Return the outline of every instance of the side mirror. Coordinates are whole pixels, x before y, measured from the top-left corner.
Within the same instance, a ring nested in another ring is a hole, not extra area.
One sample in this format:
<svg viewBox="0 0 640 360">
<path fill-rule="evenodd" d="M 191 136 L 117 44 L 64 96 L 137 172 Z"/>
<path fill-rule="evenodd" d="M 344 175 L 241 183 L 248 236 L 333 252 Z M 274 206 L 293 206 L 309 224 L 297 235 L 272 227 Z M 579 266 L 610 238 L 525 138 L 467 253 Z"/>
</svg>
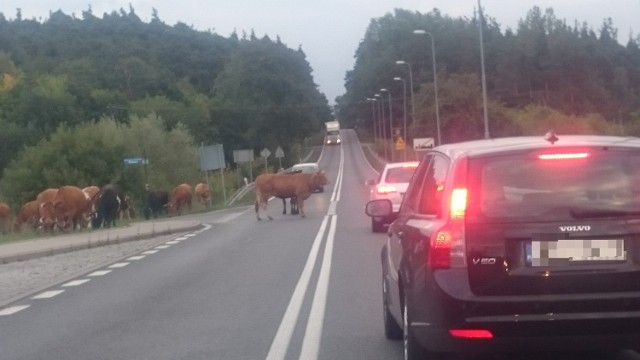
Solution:
<svg viewBox="0 0 640 360">
<path fill-rule="evenodd" d="M 391 215 L 393 209 L 391 201 L 387 199 L 380 199 L 374 200 L 368 202 L 365 207 L 365 212 L 367 216 L 374 217 L 387 217 Z"/>
<path fill-rule="evenodd" d="M 368 179 L 367 181 L 366 179 L 365 185 L 372 186 L 374 186 L 376 184 L 376 180 L 374 179 Z"/>
</svg>

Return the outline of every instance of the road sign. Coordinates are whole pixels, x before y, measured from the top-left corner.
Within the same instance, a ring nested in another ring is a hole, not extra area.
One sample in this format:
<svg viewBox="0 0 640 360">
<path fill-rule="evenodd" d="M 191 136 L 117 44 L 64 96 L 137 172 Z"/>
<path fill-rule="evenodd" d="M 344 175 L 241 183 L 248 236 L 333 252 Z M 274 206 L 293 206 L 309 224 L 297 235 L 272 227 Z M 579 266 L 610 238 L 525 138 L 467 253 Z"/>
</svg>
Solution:
<svg viewBox="0 0 640 360">
<path fill-rule="evenodd" d="M 403 141 L 402 137 L 398 137 L 395 143 L 395 150 L 397 151 L 401 151 L 405 150 L 406 145 L 404 139 Z"/>
<path fill-rule="evenodd" d="M 284 152 L 283 150 L 279 145 L 276 150 L 275 155 L 276 158 L 280 158 L 284 157 Z"/>
<path fill-rule="evenodd" d="M 147 159 L 140 157 L 135 157 L 133 158 L 124 158 L 123 161 L 124 165 L 144 165 L 148 164 L 148 159 Z"/>
<path fill-rule="evenodd" d="M 265 158 L 269 157 L 271 154 L 270 150 L 269 150 L 266 148 L 264 148 L 260 153 L 261 156 Z"/>
<path fill-rule="evenodd" d="M 418 151 L 421 150 L 426 150 L 430 149 L 434 147 L 434 139 L 432 138 L 414 138 L 413 140 L 413 144 L 414 150 Z"/>
</svg>

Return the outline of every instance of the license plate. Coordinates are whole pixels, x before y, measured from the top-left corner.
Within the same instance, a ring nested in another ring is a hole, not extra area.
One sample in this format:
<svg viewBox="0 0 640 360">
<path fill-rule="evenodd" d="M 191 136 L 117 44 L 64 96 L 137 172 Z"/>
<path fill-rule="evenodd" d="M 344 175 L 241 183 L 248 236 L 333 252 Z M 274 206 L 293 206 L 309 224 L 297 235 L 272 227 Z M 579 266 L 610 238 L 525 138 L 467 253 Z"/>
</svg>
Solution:
<svg viewBox="0 0 640 360">
<path fill-rule="evenodd" d="M 572 239 L 570 240 L 544 241 L 533 241 L 525 243 L 525 248 L 526 264 L 533 267 L 548 266 L 564 266 L 574 264 L 580 264 L 604 261 L 626 261 L 627 257 L 623 239 L 604 239 L 588 240 Z"/>
</svg>

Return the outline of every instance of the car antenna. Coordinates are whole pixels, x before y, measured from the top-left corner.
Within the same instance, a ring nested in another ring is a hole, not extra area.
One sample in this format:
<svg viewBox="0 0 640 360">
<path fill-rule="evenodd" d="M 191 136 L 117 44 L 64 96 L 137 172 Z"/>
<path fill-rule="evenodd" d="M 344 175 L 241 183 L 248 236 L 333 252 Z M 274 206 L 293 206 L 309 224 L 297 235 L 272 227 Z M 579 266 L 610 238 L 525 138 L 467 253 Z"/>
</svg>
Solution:
<svg viewBox="0 0 640 360">
<path fill-rule="evenodd" d="M 555 142 L 559 140 L 559 138 L 558 138 L 553 130 L 550 130 L 545 134 L 544 139 L 549 142 L 553 145 Z"/>
</svg>

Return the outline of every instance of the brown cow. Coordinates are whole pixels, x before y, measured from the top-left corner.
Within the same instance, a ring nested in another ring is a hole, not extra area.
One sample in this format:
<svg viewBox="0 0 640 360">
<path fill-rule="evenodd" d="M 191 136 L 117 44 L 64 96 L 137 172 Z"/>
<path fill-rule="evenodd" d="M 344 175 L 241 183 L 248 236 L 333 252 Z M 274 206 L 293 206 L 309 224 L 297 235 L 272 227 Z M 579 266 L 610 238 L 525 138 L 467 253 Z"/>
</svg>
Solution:
<svg viewBox="0 0 640 360">
<path fill-rule="evenodd" d="M 56 220 L 57 226 L 64 231 L 74 230 L 82 221 L 84 216 L 91 204 L 87 199 L 81 189 L 75 186 L 64 186 L 59 188 L 53 201 L 53 207 Z"/>
<path fill-rule="evenodd" d="M 81 227 L 86 228 L 91 224 L 91 219 L 93 215 L 96 211 L 96 204 L 100 190 L 99 186 L 89 186 L 82 189 L 82 193 L 83 192 L 88 203 L 87 208 L 83 216 L 81 223 Z"/>
<path fill-rule="evenodd" d="M 191 204 L 193 195 L 192 187 L 188 184 L 184 183 L 177 186 L 173 191 L 170 199 L 167 205 L 168 216 L 172 216 L 177 213 L 181 214 L 183 206 L 187 205 L 191 208 Z"/>
<path fill-rule="evenodd" d="M 195 187 L 194 191 L 196 198 L 199 203 L 205 207 L 209 205 L 210 199 L 210 190 L 208 184 L 202 183 L 198 183 Z"/>
<path fill-rule="evenodd" d="M 17 214 L 13 225 L 13 229 L 17 232 L 22 231 L 24 224 L 28 224 L 32 229 L 36 229 L 39 224 L 39 220 L 40 216 L 38 204 L 36 200 L 27 202 L 23 205 Z"/>
<path fill-rule="evenodd" d="M 38 206 L 39 216 L 39 222 L 42 227 L 44 231 L 53 231 L 55 223 L 55 216 L 53 208 L 53 202 L 54 198 L 57 193 L 58 189 L 56 188 L 48 188 L 37 195 L 36 200 Z"/>
<path fill-rule="evenodd" d="M 281 174 L 261 174 L 255 179 L 256 195 L 255 209 L 257 219 L 261 221 L 259 210 L 261 207 L 266 212 L 269 219 L 273 219 L 268 213 L 267 207 L 269 198 L 273 196 L 281 198 L 287 198 L 296 197 L 299 211 L 301 217 L 305 217 L 304 208 L 304 201 L 313 193 L 313 189 L 325 185 L 329 183 L 324 171 L 320 171 L 310 174 L 293 174 L 289 175 Z"/>
<path fill-rule="evenodd" d="M 0 203 L 0 232 L 3 232 L 9 229 L 9 226 L 10 208 L 7 203 L 1 202 Z"/>
</svg>

